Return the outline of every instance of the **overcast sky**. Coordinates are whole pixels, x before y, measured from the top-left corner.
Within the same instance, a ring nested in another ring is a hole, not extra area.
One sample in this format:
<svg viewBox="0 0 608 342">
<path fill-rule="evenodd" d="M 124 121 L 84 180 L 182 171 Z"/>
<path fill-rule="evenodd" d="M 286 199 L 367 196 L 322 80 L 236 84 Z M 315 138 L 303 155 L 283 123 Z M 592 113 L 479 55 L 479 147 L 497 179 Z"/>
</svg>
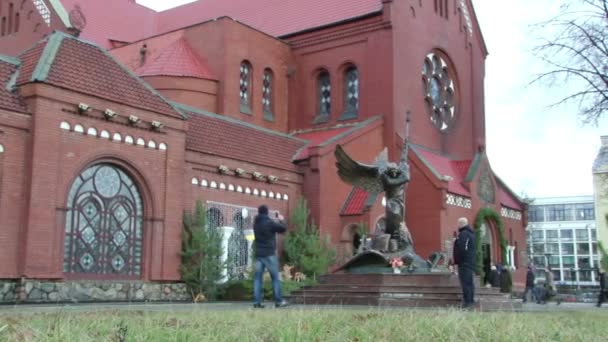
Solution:
<svg viewBox="0 0 608 342">
<path fill-rule="evenodd" d="M 574 105 L 549 107 L 563 96 L 562 90 L 541 85 L 528 85 L 534 75 L 543 70 L 544 65 L 532 55 L 531 50 L 543 34 L 533 29 L 532 25 L 550 18 L 557 14 L 560 0 L 513 0 L 507 1 L 473 0 L 475 8 L 490 55 L 487 59 L 485 87 L 487 150 L 493 170 L 518 194 L 525 194 L 530 197 L 593 195 L 591 170 L 592 164 L 600 146 L 600 135 L 608 133 L 608 121 L 603 120 L 598 127 L 582 126 L 577 116 L 578 108 Z M 162 10 L 193 1 L 189 0 L 138 0 L 137 2 L 158 10 Z"/>
</svg>

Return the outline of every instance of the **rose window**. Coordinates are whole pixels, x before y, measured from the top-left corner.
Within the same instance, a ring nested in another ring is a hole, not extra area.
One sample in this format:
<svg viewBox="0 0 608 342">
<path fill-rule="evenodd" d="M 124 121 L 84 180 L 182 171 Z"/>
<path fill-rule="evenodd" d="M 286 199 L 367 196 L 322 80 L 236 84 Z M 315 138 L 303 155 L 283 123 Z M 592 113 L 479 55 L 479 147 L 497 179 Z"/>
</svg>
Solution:
<svg viewBox="0 0 608 342">
<path fill-rule="evenodd" d="M 450 75 L 450 71 L 447 64 L 444 59 L 435 53 L 430 53 L 425 59 L 422 70 L 422 76 L 426 105 L 432 123 L 442 132 L 450 128 L 454 121 L 455 117 L 455 106 L 454 102 L 455 94 L 455 85 Z"/>
</svg>

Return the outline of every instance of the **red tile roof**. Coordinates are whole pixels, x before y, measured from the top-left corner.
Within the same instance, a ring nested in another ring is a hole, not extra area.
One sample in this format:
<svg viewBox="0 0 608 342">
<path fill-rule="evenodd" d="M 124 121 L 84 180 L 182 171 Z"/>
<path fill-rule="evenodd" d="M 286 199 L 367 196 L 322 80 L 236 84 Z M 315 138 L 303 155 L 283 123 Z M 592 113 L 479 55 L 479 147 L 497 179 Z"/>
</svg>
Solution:
<svg viewBox="0 0 608 342">
<path fill-rule="evenodd" d="M 79 37 L 91 41 L 107 49 L 111 48 L 110 39 L 114 39 L 119 41 L 130 42 L 156 34 L 156 23 L 158 12 L 138 4 L 134 1 L 128 0 L 60 0 L 68 13 L 78 5 L 86 20 L 86 25 Z"/>
<path fill-rule="evenodd" d="M 291 162 L 294 156 L 307 142 L 279 133 L 236 120 L 211 113 L 205 113 L 188 109 L 183 110 L 190 117 L 186 143 L 186 148 L 190 150 L 253 163 L 289 170 L 295 170 L 295 165 Z"/>
<path fill-rule="evenodd" d="M 353 187 L 353 188 L 342 208 L 341 215 L 346 216 L 356 215 L 360 215 L 364 212 L 366 205 L 368 199 L 369 193 L 361 188 L 357 187 Z"/>
<path fill-rule="evenodd" d="M 34 46 L 20 55 L 19 58 L 21 62 L 19 69 L 19 73 L 16 84 L 19 85 L 30 82 L 35 69 L 39 62 L 43 52 L 47 44 L 48 40 L 44 40 L 39 42 Z"/>
<path fill-rule="evenodd" d="M 112 48 L 110 39 L 127 42 L 131 42 L 219 17 L 228 16 L 273 36 L 281 36 L 328 25 L 378 12 L 382 9 L 381 0 L 207 0 L 201 0 L 161 12 L 156 12 L 129 0 L 60 0 L 69 13 L 77 4 L 86 18 L 86 25 L 81 34 L 82 38 L 92 41 L 106 48 Z"/>
<path fill-rule="evenodd" d="M 18 67 L 17 64 L 11 63 L 1 60 L 0 61 L 0 108 L 12 111 L 26 113 L 28 112 L 27 108 L 17 93 L 10 91 L 7 87 Z"/>
<path fill-rule="evenodd" d="M 149 58 L 147 63 L 134 72 L 139 76 L 177 76 L 192 77 L 206 79 L 216 79 L 213 75 L 210 69 L 192 49 L 185 39 L 181 38 Z"/>
<path fill-rule="evenodd" d="M 382 0 L 240 0 L 201 0 L 159 13 L 157 30 L 158 34 L 211 19 L 223 16 L 229 16 L 250 26 L 274 36 L 281 36 L 323 26 L 335 23 L 381 11 L 382 7 Z"/>
<path fill-rule="evenodd" d="M 177 111 L 159 94 L 125 67 L 120 64 L 104 50 L 99 47 L 56 31 L 44 41 L 47 43 L 39 44 L 21 56 L 22 64 L 18 81 L 19 85 L 30 82 L 42 82 L 113 101 L 178 118 L 182 118 L 181 114 Z"/>
<path fill-rule="evenodd" d="M 297 138 L 305 140 L 310 141 L 306 148 L 301 151 L 295 158 L 297 160 L 302 160 L 307 159 L 310 155 L 310 148 L 316 147 L 325 142 L 353 128 L 354 127 L 341 127 L 337 128 L 323 130 L 315 131 L 294 134 Z"/>
<path fill-rule="evenodd" d="M 457 194 L 469 197 L 472 195 L 470 193 L 462 184 L 470 167 L 472 160 L 457 161 L 449 159 L 448 157 L 437 154 L 423 148 L 412 146 L 412 148 L 435 172 L 439 173 L 439 176 L 448 176 L 452 178 L 448 182 L 448 191 Z"/>
</svg>

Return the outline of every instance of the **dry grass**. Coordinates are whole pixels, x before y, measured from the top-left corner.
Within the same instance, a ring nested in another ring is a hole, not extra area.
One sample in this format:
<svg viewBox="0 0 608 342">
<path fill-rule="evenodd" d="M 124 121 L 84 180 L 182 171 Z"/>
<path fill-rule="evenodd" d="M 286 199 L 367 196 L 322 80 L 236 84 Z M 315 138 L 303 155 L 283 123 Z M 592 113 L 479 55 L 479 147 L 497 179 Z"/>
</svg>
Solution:
<svg viewBox="0 0 608 342">
<path fill-rule="evenodd" d="M 345 310 L 288 309 L 284 310 L 261 310 L 170 312 L 127 311 L 91 313 L 65 313 L 12 316 L 0 315 L 0 341 L 161 341 L 375 341 L 586 341 L 606 341 L 608 334 L 608 311 L 603 310 L 545 313 L 486 313 L 445 310 L 417 311 Z"/>
</svg>

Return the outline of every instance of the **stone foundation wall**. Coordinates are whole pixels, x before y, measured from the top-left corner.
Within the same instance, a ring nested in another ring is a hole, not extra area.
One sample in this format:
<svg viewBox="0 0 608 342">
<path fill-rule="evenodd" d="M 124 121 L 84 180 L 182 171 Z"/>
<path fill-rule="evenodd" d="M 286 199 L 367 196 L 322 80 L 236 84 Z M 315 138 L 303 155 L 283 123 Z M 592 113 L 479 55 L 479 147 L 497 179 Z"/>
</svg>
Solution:
<svg viewBox="0 0 608 342">
<path fill-rule="evenodd" d="M 44 303 L 67 302 L 106 302 L 137 301 L 141 302 L 150 301 L 168 301 L 172 302 L 183 301 L 190 301 L 191 297 L 184 283 L 156 283 L 136 281 L 73 281 L 61 282 L 26 280 L 22 281 L 0 281 L 0 303 Z"/>
</svg>

